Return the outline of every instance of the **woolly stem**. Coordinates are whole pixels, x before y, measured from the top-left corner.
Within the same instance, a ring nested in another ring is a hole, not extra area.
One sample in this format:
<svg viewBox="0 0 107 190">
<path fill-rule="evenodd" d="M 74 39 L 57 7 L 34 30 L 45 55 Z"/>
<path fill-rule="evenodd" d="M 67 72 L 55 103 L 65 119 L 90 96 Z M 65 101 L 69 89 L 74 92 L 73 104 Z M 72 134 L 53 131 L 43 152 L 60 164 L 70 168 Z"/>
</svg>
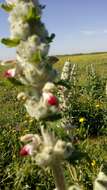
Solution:
<svg viewBox="0 0 107 190">
<path fill-rule="evenodd" d="M 55 180 L 56 188 L 58 190 L 66 190 L 66 187 L 65 180 L 62 167 L 59 161 L 57 161 L 51 165 L 52 171 L 53 171 L 53 175 Z"/>
</svg>

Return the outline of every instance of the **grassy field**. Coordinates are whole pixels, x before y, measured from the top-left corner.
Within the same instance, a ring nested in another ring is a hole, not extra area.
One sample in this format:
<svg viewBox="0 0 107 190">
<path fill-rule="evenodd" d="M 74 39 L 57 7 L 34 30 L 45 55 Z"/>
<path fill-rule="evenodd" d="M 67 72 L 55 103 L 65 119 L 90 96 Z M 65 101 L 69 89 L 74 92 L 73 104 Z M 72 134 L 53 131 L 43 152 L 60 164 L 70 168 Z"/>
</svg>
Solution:
<svg viewBox="0 0 107 190">
<path fill-rule="evenodd" d="M 52 175 L 51 171 L 47 169 L 46 171 L 34 165 L 29 158 L 25 159 L 20 158 L 19 152 L 21 145 L 19 141 L 19 137 L 23 134 L 30 132 L 39 132 L 39 123 L 29 117 L 25 109 L 22 104 L 17 101 L 17 94 L 23 88 L 20 86 L 15 86 L 9 81 L 4 78 L 3 73 L 6 68 L 2 66 L 0 68 L 0 154 L 1 152 L 0 161 L 0 190 L 21 190 L 27 189 L 46 190 L 44 189 L 50 190 L 54 188 L 54 184 Z M 107 161 L 107 129 L 102 129 L 103 133 L 101 135 L 94 137 L 88 137 L 84 139 L 79 139 L 75 142 L 75 146 L 79 153 L 77 157 L 71 158 L 68 163 L 64 168 L 67 179 L 69 184 L 78 183 L 84 186 L 84 190 L 88 190 L 92 189 L 92 180 L 94 180 L 99 170 L 100 165 L 105 161 Z M 107 53 L 100 53 L 98 54 L 72 55 L 73 56 L 58 56 L 59 60 L 55 67 L 60 71 L 63 65 L 66 60 L 70 60 L 72 63 L 76 63 L 78 68 L 78 75 L 80 83 L 82 86 L 86 80 L 87 70 L 91 63 L 95 68 L 96 72 L 107 80 Z M 51 128 L 55 129 L 55 133 L 60 137 L 66 139 L 66 132 L 61 129 L 55 127 L 56 125 L 56 121 L 51 124 L 48 121 L 47 124 Z M 101 107 L 107 108 L 106 98 L 101 105 L 105 105 Z M 76 174 L 73 174 L 74 169 Z"/>
<path fill-rule="evenodd" d="M 78 64 L 79 68 L 81 68 L 81 73 L 83 73 L 86 67 L 87 66 L 91 64 L 93 64 L 98 72 L 101 74 L 103 74 L 107 76 L 107 53 L 97 53 L 95 54 L 91 54 L 75 55 L 59 56 L 58 69 L 59 67 L 60 69 L 66 60 L 70 60 L 73 64 L 74 63 Z"/>
<path fill-rule="evenodd" d="M 79 73 L 81 81 L 84 82 L 86 77 L 86 74 L 88 66 L 90 66 L 90 64 L 94 64 L 93 65 L 98 73 L 102 75 L 103 76 L 107 77 L 107 53 L 98 53 L 96 54 L 91 54 L 77 55 L 67 56 L 69 55 L 65 56 L 59 56 L 59 61 L 56 65 L 57 68 L 60 69 L 62 68 L 62 66 L 66 60 L 70 60 L 73 63 L 77 64 L 79 69 Z"/>
</svg>

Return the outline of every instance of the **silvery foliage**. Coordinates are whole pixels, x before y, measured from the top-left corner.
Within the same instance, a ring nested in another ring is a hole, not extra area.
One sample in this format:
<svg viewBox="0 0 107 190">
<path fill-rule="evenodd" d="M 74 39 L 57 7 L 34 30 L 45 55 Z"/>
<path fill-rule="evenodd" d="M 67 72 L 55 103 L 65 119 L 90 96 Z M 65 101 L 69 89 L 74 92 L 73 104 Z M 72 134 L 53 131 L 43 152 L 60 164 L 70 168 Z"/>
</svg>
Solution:
<svg viewBox="0 0 107 190">
<path fill-rule="evenodd" d="M 74 84 L 75 82 L 75 71 L 76 65 L 72 63 L 72 62 L 68 60 L 68 61 L 65 62 L 62 70 L 61 76 L 61 80 L 65 81 L 66 82 L 70 85 Z M 60 110 L 61 108 L 62 112 L 66 111 L 66 107 L 68 110 L 69 106 L 69 102 L 71 101 L 72 95 L 72 90 L 64 86 L 60 87 L 60 88 L 58 92 L 59 94 L 59 99 L 61 103 L 60 106 Z M 74 119 L 70 116 L 71 117 L 67 116 L 64 115 L 58 127 L 60 127 L 64 128 L 68 131 L 71 130 L 76 127 L 76 126 L 72 124 L 72 119 Z M 71 86 L 70 87 L 71 89 Z"/>
<path fill-rule="evenodd" d="M 60 190 L 66 190 L 66 186 L 64 178 L 63 173 L 61 162 L 65 161 L 63 160 L 65 159 L 72 155 L 72 154 L 74 150 L 72 143 L 66 142 L 62 140 L 55 138 L 54 134 L 51 133 L 51 134 L 42 127 L 41 128 L 41 136 L 37 134 L 29 134 L 22 136 L 20 140 L 25 143 L 29 143 L 23 147 L 21 152 L 23 152 L 24 147 L 28 149 L 28 155 L 30 155 L 34 162 L 36 162 L 39 166 L 44 167 L 48 167 L 48 166 L 53 170 L 53 174 L 55 178 L 56 186 L 57 189 Z"/>
<path fill-rule="evenodd" d="M 30 88 L 30 94 L 29 96 L 29 91 L 27 91 L 27 93 L 24 92 L 18 95 L 18 99 L 25 100 L 25 106 L 28 112 L 31 116 L 36 118 L 37 120 L 42 119 L 51 115 L 57 111 L 57 108 L 54 106 L 43 105 L 42 96 L 43 91 L 42 90 L 46 83 L 54 81 L 57 75 L 57 74 L 56 70 L 52 68 L 52 65 L 50 60 L 48 56 L 49 46 L 50 41 L 46 40 L 50 38 L 48 32 L 45 27 L 44 23 L 41 22 L 42 8 L 39 4 L 38 0 L 7 0 L 7 4 L 9 5 L 13 5 L 13 9 L 11 11 L 8 19 L 10 24 L 10 32 L 11 34 L 10 39 L 14 41 L 15 40 L 19 40 L 19 44 L 17 45 L 16 52 L 16 59 L 15 78 L 19 80 L 24 85 L 28 86 L 28 89 Z M 54 89 L 48 88 L 47 93 L 54 93 L 53 90 Z"/>
<path fill-rule="evenodd" d="M 50 133 L 47 131 L 42 127 L 41 128 L 41 136 L 40 136 L 37 134 L 29 134 L 22 136 L 20 140 L 25 143 L 30 142 L 31 147 L 32 145 L 32 150 L 31 154 L 34 161 L 35 160 L 37 164 L 44 167 L 44 166 L 48 166 L 54 163 L 56 163 L 56 161 L 60 160 L 60 161 L 65 159 L 69 157 L 72 153 L 74 149 L 72 145 L 72 143 L 67 142 L 60 140 L 59 140 L 56 138 L 55 138 L 54 134 Z"/>
<path fill-rule="evenodd" d="M 94 183 L 94 190 L 107 190 L 107 163 L 105 163 L 101 166 L 100 171 Z"/>
<path fill-rule="evenodd" d="M 71 62 L 69 60 L 65 62 L 62 70 L 61 77 L 62 80 L 69 80 L 70 70 L 71 72 Z"/>
<path fill-rule="evenodd" d="M 72 64 L 69 60 L 65 62 L 63 67 L 62 70 L 61 74 L 60 79 L 66 82 L 69 82 L 70 78 L 71 68 L 72 68 Z M 65 100 L 67 96 L 67 93 L 68 91 L 66 87 L 62 86 L 61 88 L 60 86 L 59 92 L 59 96 L 61 104 L 61 109 L 63 109 L 66 105 L 66 100 Z"/>
<path fill-rule="evenodd" d="M 99 174 L 98 173 L 97 177 L 94 182 L 93 189 L 94 190 L 107 190 L 107 163 L 105 163 L 101 166 Z M 77 184 L 78 185 L 73 185 L 68 188 L 68 190 L 83 190 L 83 188 L 82 188 Z M 55 190 L 57 190 L 56 188 Z"/>
<path fill-rule="evenodd" d="M 73 76 L 74 78 L 73 74 L 74 75 L 75 68 L 75 64 L 71 64 L 73 63 L 70 61 L 66 61 L 64 64 L 61 75 L 61 80 L 62 80 L 70 84 L 71 86 L 71 84 L 74 79 Z M 60 94 L 62 101 L 63 102 L 64 102 L 63 108 L 64 107 L 66 107 L 66 103 L 68 98 L 70 95 L 70 90 L 68 88 L 64 87 L 63 86 L 60 92 Z"/>
</svg>

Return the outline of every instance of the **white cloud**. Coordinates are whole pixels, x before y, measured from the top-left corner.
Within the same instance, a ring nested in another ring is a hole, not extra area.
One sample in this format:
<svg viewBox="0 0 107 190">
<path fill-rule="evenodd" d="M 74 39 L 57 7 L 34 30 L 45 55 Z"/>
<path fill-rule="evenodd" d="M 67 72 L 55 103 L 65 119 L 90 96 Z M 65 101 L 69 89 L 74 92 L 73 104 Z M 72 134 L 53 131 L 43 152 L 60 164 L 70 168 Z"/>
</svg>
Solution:
<svg viewBox="0 0 107 190">
<path fill-rule="evenodd" d="M 90 36 L 91 36 L 96 34 L 96 31 L 94 30 L 81 30 L 80 32 L 85 35 Z"/>
<path fill-rule="evenodd" d="M 107 29 L 106 29 L 102 32 L 105 34 L 107 34 Z"/>
</svg>

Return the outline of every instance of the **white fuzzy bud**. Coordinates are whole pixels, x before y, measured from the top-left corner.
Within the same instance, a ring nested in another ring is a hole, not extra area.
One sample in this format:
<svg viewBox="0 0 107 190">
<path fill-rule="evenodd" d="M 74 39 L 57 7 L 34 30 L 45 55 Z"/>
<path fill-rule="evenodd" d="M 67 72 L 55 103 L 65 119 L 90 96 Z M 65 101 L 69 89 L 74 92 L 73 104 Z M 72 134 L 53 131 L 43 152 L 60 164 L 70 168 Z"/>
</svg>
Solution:
<svg viewBox="0 0 107 190">
<path fill-rule="evenodd" d="M 45 92 L 53 92 L 55 89 L 56 88 L 54 84 L 50 82 L 47 82 L 44 86 L 42 91 Z"/>
<path fill-rule="evenodd" d="M 22 92 L 20 92 L 17 97 L 18 100 L 26 100 L 28 97 L 26 93 Z"/>
</svg>

